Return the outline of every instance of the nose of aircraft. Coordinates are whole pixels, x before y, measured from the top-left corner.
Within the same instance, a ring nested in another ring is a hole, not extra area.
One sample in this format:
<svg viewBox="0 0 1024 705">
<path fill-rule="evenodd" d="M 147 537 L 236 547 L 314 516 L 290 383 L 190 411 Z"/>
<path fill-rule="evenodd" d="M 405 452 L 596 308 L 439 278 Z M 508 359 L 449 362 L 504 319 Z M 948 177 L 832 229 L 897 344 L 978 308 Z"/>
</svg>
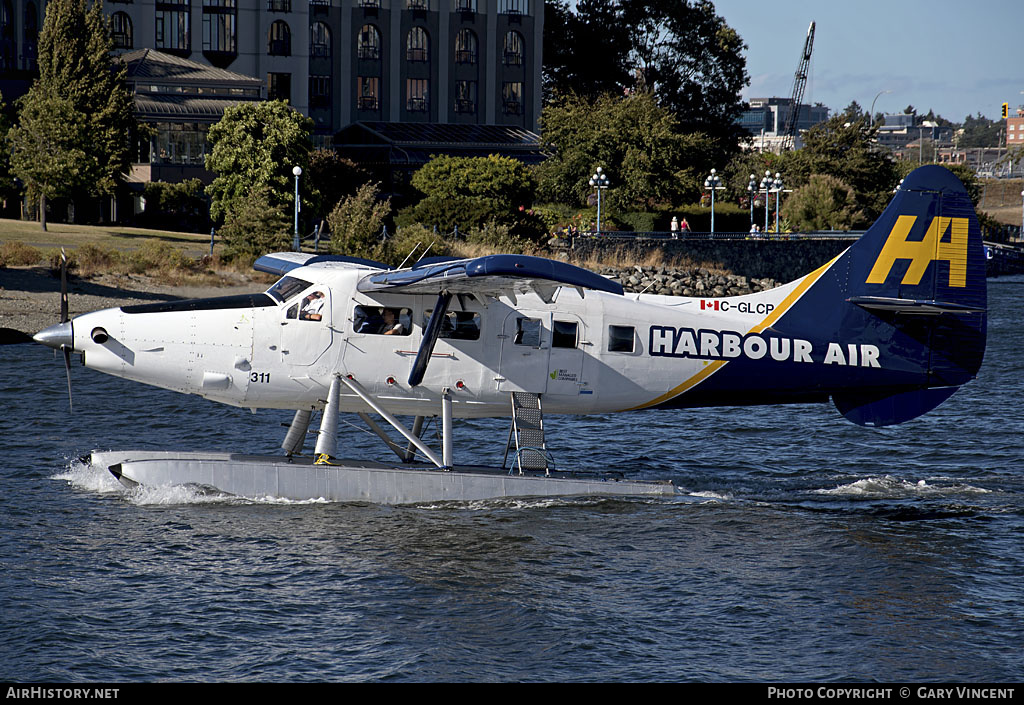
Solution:
<svg viewBox="0 0 1024 705">
<path fill-rule="evenodd" d="M 66 321 L 49 327 L 37 333 L 33 338 L 37 342 L 55 349 L 60 349 L 63 345 L 71 349 L 74 343 L 72 321 Z"/>
</svg>

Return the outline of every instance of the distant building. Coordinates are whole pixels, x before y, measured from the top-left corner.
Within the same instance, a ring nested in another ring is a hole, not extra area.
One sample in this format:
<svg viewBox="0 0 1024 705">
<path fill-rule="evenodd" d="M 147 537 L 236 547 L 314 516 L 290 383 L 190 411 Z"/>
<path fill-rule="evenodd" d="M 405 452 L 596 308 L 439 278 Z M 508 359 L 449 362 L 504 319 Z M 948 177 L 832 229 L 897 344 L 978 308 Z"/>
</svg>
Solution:
<svg viewBox="0 0 1024 705">
<path fill-rule="evenodd" d="M 1017 117 L 1007 117 L 1006 122 L 1006 147 L 1014 147 L 1024 145 L 1024 108 L 1017 108 Z"/>
<path fill-rule="evenodd" d="M 340 131 L 352 124 L 473 125 L 507 127 L 517 136 L 509 151 L 523 153 L 521 135 L 528 132 L 534 145 L 541 107 L 541 77 L 544 13 L 542 0 L 107 0 L 103 10 L 110 18 L 114 51 L 130 62 L 143 61 L 139 70 L 163 72 L 158 80 L 146 82 L 141 74 L 132 77 L 139 119 L 157 126 L 158 136 L 147 153 L 143 144 L 132 177 L 173 180 L 176 168 L 181 179 L 203 162 L 205 130 L 232 100 L 282 99 L 314 120 L 314 143 L 330 147 Z M 36 70 L 36 46 L 46 0 L 0 0 L 0 88 L 7 103 L 25 93 Z"/>
<path fill-rule="evenodd" d="M 751 137 L 747 142 L 748 148 L 770 151 L 777 151 L 782 141 L 793 103 L 792 99 L 775 97 L 771 98 L 756 98 L 749 100 L 750 108 L 741 114 L 739 124 Z M 801 104 L 799 108 L 795 146 L 798 148 L 803 145 L 799 134 L 826 120 L 829 116 L 829 110 L 826 106 Z"/>
</svg>

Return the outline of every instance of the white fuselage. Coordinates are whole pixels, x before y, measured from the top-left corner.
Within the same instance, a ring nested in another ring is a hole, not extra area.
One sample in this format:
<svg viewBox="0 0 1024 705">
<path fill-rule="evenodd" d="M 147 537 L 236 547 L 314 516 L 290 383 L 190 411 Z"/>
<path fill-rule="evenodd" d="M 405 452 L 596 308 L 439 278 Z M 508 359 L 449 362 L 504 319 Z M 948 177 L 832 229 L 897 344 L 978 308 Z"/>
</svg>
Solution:
<svg viewBox="0 0 1024 705">
<path fill-rule="evenodd" d="M 630 294 L 620 296 L 562 286 L 548 304 L 535 294 L 496 298 L 456 297 L 449 308 L 450 323 L 438 339 L 422 384 L 411 388 L 407 380 L 436 296 L 357 292 L 355 283 L 370 270 L 347 267 L 296 268 L 288 275 L 310 284 L 271 305 L 133 313 L 111 308 L 74 319 L 74 348 L 83 352 L 86 366 L 114 375 L 242 407 L 299 409 L 323 406 L 333 374 L 351 376 L 393 414 L 437 415 L 443 390 L 449 390 L 455 417 L 506 416 L 512 390 L 542 394 L 546 413 L 602 413 L 652 405 L 685 391 L 733 358 L 765 359 L 821 365 L 821 354 L 811 354 L 810 340 L 757 338 L 786 304 L 800 295 L 801 280 L 767 292 L 715 300 Z M 352 393 L 342 394 L 341 411 L 367 411 L 366 405 Z M 297 310 L 318 297 L 314 320 Z M 381 319 L 374 328 L 367 323 L 369 314 Z M 97 328 L 108 334 L 94 341 Z"/>
</svg>

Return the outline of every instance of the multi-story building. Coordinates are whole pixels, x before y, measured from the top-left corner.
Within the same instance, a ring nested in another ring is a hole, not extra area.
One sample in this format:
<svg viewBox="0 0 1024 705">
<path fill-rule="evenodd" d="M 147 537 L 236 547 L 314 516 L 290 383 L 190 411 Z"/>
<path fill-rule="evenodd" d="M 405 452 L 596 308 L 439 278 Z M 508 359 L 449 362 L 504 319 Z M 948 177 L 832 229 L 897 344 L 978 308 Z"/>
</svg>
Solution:
<svg viewBox="0 0 1024 705">
<path fill-rule="evenodd" d="M 740 115 L 739 125 L 752 137 L 746 142 L 749 148 L 772 151 L 777 151 L 784 138 L 784 134 L 793 103 L 792 98 L 752 98 L 749 102 L 751 107 Z M 801 147 L 800 133 L 828 119 L 829 110 L 826 106 L 800 104 L 797 125 L 797 135 L 794 143 L 797 148 Z"/>
<path fill-rule="evenodd" d="M 543 13 L 542 0 L 109 0 L 105 6 L 111 18 L 116 49 L 120 52 L 148 48 L 264 80 L 267 99 L 282 98 L 314 120 L 319 141 L 326 142 L 343 127 L 359 121 L 414 123 L 462 123 L 515 126 L 535 131 L 540 110 Z"/>
<path fill-rule="evenodd" d="M 1017 108 L 1017 117 L 1012 117 L 1008 116 L 1006 120 L 1006 146 L 1010 148 L 1024 145 L 1024 108 Z"/>
</svg>

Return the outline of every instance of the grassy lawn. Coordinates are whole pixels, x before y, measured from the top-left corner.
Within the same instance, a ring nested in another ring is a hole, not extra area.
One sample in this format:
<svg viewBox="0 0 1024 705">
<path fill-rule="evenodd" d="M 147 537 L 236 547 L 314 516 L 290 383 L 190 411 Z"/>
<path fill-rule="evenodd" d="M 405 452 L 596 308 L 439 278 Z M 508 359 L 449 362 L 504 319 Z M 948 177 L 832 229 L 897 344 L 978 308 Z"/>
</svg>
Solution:
<svg viewBox="0 0 1024 705">
<path fill-rule="evenodd" d="M 42 250 L 63 247 L 75 249 L 87 244 L 95 245 L 102 248 L 128 252 L 136 250 L 148 242 L 165 243 L 192 257 L 199 257 L 209 253 L 209 235 L 125 227 L 117 225 L 96 226 L 56 223 L 48 223 L 48 230 L 44 232 L 38 222 L 4 219 L 0 219 L 0 244 L 11 241 L 17 241 Z M 220 254 L 221 246 L 219 242 L 215 245 L 215 254 Z"/>
</svg>

